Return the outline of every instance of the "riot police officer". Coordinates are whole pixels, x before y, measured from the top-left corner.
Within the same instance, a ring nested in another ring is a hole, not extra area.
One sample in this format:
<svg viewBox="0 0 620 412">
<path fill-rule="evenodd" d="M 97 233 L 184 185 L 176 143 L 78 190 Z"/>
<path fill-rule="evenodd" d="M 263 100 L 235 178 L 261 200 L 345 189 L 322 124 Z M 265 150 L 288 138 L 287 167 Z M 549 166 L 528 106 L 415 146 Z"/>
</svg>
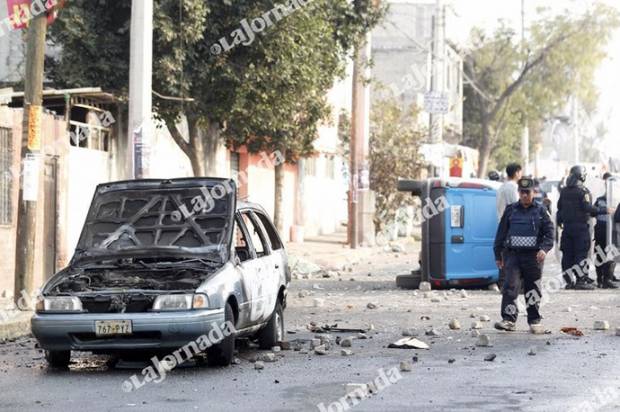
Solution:
<svg viewBox="0 0 620 412">
<path fill-rule="evenodd" d="M 573 166 L 566 181 L 566 185 L 561 191 L 557 207 L 557 220 L 558 226 L 563 227 L 561 242 L 563 277 L 567 284 L 566 289 L 590 290 L 595 289 L 593 282 L 589 277 L 589 267 L 587 263 L 581 267 L 582 262 L 587 262 L 589 252 L 591 245 L 591 239 L 589 221 L 592 217 L 608 213 L 608 209 L 592 206 L 592 196 L 590 192 L 584 185 L 587 175 L 584 166 Z M 580 272 L 584 275 L 578 276 L 575 283 L 570 275 L 571 272 Z M 584 272 L 573 270 L 580 267 Z"/>
<path fill-rule="evenodd" d="M 619 289 L 618 285 L 613 282 L 617 280 L 614 278 L 615 263 L 613 260 L 604 262 L 596 266 L 597 281 L 597 285 L 599 288 L 612 289 Z M 596 217 L 595 236 L 595 245 L 604 251 L 607 246 L 607 215 L 600 214 Z M 607 194 L 606 194 L 596 199 L 594 206 L 600 209 L 607 209 Z M 604 173 L 603 180 L 607 181 L 612 175 L 609 173 Z"/>
<path fill-rule="evenodd" d="M 534 201 L 534 181 L 529 178 L 523 178 L 518 181 L 519 201 L 508 206 L 501 219 L 497 232 L 494 245 L 494 251 L 497 264 L 499 268 L 504 270 L 506 278 L 504 282 L 501 309 L 502 321 L 495 324 L 496 329 L 507 331 L 516 331 L 516 322 L 518 315 L 518 310 L 516 302 L 523 282 L 529 326 L 540 325 L 542 319 L 539 310 L 542 297 L 541 284 L 543 264 L 547 254 L 554 246 L 554 227 L 550 217 L 544 206 Z"/>
</svg>

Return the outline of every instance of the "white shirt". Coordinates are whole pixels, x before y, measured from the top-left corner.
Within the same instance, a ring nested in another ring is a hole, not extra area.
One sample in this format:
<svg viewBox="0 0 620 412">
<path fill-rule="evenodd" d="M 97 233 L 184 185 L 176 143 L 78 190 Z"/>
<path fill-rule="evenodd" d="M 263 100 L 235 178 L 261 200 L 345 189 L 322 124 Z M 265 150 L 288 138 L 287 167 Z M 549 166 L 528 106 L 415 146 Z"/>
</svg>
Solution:
<svg viewBox="0 0 620 412">
<path fill-rule="evenodd" d="M 517 183 L 512 180 L 507 181 L 498 189 L 496 202 L 497 206 L 498 219 L 501 219 L 505 210 L 507 206 L 518 201 L 519 200 L 518 187 Z"/>
</svg>

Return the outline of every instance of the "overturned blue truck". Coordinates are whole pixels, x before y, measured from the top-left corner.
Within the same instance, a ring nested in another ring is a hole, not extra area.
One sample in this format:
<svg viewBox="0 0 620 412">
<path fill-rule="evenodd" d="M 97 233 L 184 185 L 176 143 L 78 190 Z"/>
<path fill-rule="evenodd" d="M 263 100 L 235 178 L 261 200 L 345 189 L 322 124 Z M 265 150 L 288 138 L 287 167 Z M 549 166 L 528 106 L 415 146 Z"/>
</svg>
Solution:
<svg viewBox="0 0 620 412">
<path fill-rule="evenodd" d="M 498 282 L 499 272 L 494 259 L 493 244 L 498 223 L 496 204 L 496 193 L 500 184 L 494 181 L 475 179 L 451 179 L 445 180 L 435 178 L 421 181 L 413 180 L 399 180 L 397 189 L 421 198 L 423 204 L 442 204 L 446 207 L 422 221 L 422 245 L 419 262 L 419 268 L 406 275 L 397 276 L 396 282 L 398 287 L 409 289 L 417 289 L 421 282 L 430 282 L 433 288 L 470 287 L 486 286 Z"/>
</svg>

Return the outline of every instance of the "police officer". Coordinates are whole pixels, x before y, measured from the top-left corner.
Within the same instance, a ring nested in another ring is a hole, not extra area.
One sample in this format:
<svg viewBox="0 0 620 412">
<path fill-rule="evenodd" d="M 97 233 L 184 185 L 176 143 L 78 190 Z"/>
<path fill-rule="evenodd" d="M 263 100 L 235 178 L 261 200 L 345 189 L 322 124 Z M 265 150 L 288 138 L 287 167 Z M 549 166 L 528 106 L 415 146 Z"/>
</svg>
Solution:
<svg viewBox="0 0 620 412">
<path fill-rule="evenodd" d="M 614 275 L 615 267 L 616 266 L 614 261 L 608 261 L 596 266 L 597 281 L 597 285 L 599 288 L 612 289 L 617 289 L 620 287 L 614 283 L 615 279 Z M 600 214 L 596 217 L 595 236 L 595 245 L 601 248 L 601 250 L 605 251 L 607 244 L 607 215 Z M 594 206 L 600 209 L 607 209 L 607 194 L 606 194 L 596 199 Z M 611 177 L 611 173 L 605 173 L 603 178 L 606 182 Z"/>
<path fill-rule="evenodd" d="M 557 220 L 558 226 L 563 226 L 563 231 L 561 241 L 563 277 L 567 284 L 566 289 L 591 290 L 595 288 L 589 276 L 589 265 L 580 266 L 583 261 L 587 262 L 588 255 L 591 245 L 591 239 L 589 221 L 592 217 L 608 213 L 608 208 L 596 207 L 592 205 L 592 196 L 590 192 L 584 185 L 587 175 L 584 166 L 573 166 L 566 181 L 566 186 L 561 191 L 557 209 Z M 580 272 L 584 274 L 577 277 L 575 283 L 570 275 L 572 273 Z M 575 268 L 581 268 L 577 272 Z"/>
<path fill-rule="evenodd" d="M 501 219 L 497 232 L 494 245 L 494 251 L 497 264 L 499 268 L 504 270 L 506 277 L 503 287 L 503 295 L 501 307 L 502 321 L 495 324 L 496 329 L 507 331 L 516 331 L 516 322 L 518 315 L 518 310 L 516 302 L 523 282 L 529 326 L 540 325 L 542 319 L 539 310 L 542 297 L 541 282 L 543 265 L 547 254 L 554 246 L 554 227 L 550 217 L 544 206 L 534 201 L 534 181 L 529 178 L 523 178 L 518 181 L 519 201 L 508 206 Z"/>
</svg>

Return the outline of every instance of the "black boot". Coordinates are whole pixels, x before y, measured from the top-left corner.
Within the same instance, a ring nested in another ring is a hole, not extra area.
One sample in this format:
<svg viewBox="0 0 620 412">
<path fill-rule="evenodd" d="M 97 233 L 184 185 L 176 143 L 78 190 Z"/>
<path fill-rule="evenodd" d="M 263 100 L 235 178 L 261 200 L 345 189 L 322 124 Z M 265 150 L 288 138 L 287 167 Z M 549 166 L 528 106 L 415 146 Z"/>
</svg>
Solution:
<svg viewBox="0 0 620 412">
<path fill-rule="evenodd" d="M 592 282 L 587 282 L 587 280 L 583 277 L 578 279 L 576 283 L 574 288 L 577 290 L 595 290 L 595 287 Z"/>
<path fill-rule="evenodd" d="M 609 275 L 605 277 L 603 281 L 602 288 L 607 289 L 618 289 L 620 288 L 617 284 L 612 281 L 613 276 Z"/>
<path fill-rule="evenodd" d="M 597 274 L 597 286 L 598 288 L 602 288 L 604 287 L 604 283 L 603 276 L 599 274 Z"/>
<path fill-rule="evenodd" d="M 575 288 L 575 283 L 571 277 L 569 275 L 565 274 L 564 273 L 563 277 L 566 283 L 565 289 L 569 290 Z"/>
</svg>

